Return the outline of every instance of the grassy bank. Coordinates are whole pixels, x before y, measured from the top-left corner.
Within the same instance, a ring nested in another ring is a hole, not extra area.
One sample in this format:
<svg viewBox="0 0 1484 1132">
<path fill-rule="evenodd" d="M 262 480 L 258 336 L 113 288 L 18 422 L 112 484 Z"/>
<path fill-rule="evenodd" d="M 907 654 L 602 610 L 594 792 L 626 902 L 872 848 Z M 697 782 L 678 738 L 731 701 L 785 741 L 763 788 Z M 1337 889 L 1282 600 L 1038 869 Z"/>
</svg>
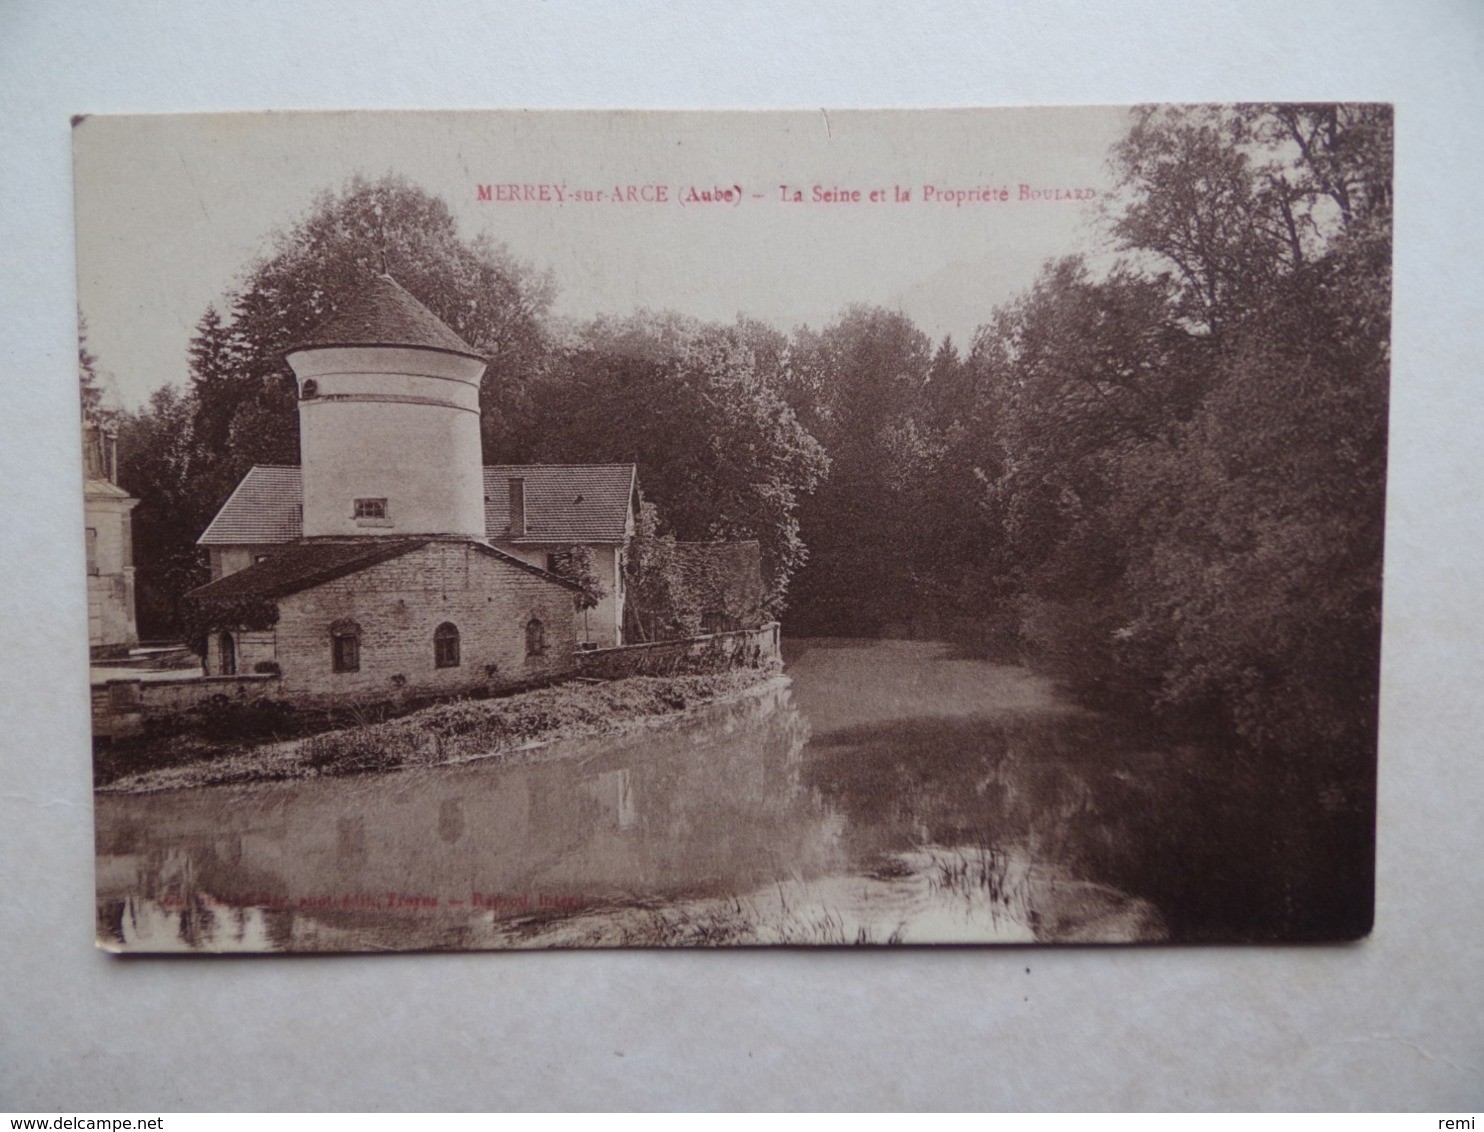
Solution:
<svg viewBox="0 0 1484 1132">
<path fill-rule="evenodd" d="M 135 760 L 115 755 L 97 767 L 97 790 L 107 793 L 143 793 L 197 786 L 360 774 L 512 754 L 559 740 L 616 734 L 677 716 L 694 707 L 738 695 L 777 676 L 773 669 L 738 669 L 714 674 L 631 678 L 600 684 L 569 683 L 495 699 L 459 700 L 426 707 L 394 719 L 367 722 L 288 739 L 269 737 L 256 741 L 229 742 L 185 734 L 157 740 Z"/>
</svg>

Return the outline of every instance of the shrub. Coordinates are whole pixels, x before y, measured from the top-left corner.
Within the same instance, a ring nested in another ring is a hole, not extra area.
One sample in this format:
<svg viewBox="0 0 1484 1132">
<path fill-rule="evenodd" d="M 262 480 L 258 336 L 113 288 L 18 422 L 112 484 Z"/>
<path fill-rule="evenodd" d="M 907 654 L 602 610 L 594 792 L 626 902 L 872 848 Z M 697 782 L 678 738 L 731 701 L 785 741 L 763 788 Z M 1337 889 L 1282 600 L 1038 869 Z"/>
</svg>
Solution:
<svg viewBox="0 0 1484 1132">
<path fill-rule="evenodd" d="M 201 733 L 208 738 L 218 740 L 260 739 L 288 735 L 295 729 L 292 705 L 279 700 L 260 699 L 251 701 L 212 701 L 199 710 L 198 715 Z"/>
</svg>

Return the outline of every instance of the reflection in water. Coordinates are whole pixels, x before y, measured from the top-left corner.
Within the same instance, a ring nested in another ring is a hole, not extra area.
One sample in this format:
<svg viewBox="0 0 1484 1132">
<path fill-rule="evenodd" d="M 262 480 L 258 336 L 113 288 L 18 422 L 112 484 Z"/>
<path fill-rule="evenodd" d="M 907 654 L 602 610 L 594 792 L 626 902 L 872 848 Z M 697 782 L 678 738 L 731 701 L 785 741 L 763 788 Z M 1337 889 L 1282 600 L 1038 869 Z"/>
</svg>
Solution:
<svg viewBox="0 0 1484 1132">
<path fill-rule="evenodd" d="M 793 643 L 787 680 L 624 739 L 556 744 L 525 763 L 499 759 L 388 774 L 97 798 L 99 932 L 110 945 L 131 950 L 328 950 L 605 945 L 1133 940 L 1251 933 L 1225 913 L 1247 907 L 1268 925 L 1273 901 L 1293 903 L 1293 886 L 1275 885 L 1248 837 L 1276 841 L 1250 823 L 1254 808 L 1234 779 L 1214 785 L 1196 752 L 1149 749 L 1102 717 L 1067 708 L 1044 685 L 1016 669 L 954 658 L 943 646 L 904 642 Z"/>
<path fill-rule="evenodd" d="M 501 765 L 499 760 L 373 776 L 98 798 L 99 887 L 104 937 L 133 947 L 239 947 L 269 939 L 274 947 L 473 947 L 520 942 L 579 909 L 758 887 L 791 872 L 811 876 L 845 865 L 838 851 L 838 821 L 802 786 L 799 757 L 808 733 L 783 681 L 736 701 L 712 706 L 676 725 L 612 741 L 559 744 L 526 765 Z M 228 926 L 222 918 L 229 909 L 245 911 Z"/>
</svg>

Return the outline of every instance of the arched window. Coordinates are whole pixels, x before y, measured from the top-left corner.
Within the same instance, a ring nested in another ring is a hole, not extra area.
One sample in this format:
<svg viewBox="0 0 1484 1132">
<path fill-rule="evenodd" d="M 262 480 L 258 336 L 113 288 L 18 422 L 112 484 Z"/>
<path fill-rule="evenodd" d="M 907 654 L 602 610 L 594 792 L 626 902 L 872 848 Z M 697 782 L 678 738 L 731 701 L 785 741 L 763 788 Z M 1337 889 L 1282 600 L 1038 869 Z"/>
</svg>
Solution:
<svg viewBox="0 0 1484 1132">
<path fill-rule="evenodd" d="M 352 620 L 340 620 L 331 625 L 333 671 L 337 673 L 356 672 L 360 670 L 360 654 L 361 632 L 360 626 Z"/>
<path fill-rule="evenodd" d="M 235 676 L 237 668 L 236 642 L 230 633 L 222 632 L 220 639 L 219 659 L 220 663 L 220 676 Z"/>
<path fill-rule="evenodd" d="M 439 668 L 459 667 L 460 663 L 460 636 L 457 627 L 451 623 L 445 622 L 438 626 L 434 634 L 435 666 Z"/>
<path fill-rule="evenodd" d="M 542 621 L 533 617 L 526 625 L 526 655 L 529 657 L 542 655 L 546 650 L 545 632 Z"/>
</svg>

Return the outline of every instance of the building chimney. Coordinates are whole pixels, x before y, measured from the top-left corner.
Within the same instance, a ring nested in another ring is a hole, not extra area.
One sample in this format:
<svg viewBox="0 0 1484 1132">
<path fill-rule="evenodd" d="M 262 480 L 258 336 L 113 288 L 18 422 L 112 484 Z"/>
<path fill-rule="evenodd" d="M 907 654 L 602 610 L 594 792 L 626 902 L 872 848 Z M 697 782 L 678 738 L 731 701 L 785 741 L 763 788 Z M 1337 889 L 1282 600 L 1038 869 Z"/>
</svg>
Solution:
<svg viewBox="0 0 1484 1132">
<path fill-rule="evenodd" d="M 526 533 L 525 497 L 524 492 L 525 481 L 523 477 L 509 477 L 509 533 L 512 538 L 524 537 Z"/>
</svg>

